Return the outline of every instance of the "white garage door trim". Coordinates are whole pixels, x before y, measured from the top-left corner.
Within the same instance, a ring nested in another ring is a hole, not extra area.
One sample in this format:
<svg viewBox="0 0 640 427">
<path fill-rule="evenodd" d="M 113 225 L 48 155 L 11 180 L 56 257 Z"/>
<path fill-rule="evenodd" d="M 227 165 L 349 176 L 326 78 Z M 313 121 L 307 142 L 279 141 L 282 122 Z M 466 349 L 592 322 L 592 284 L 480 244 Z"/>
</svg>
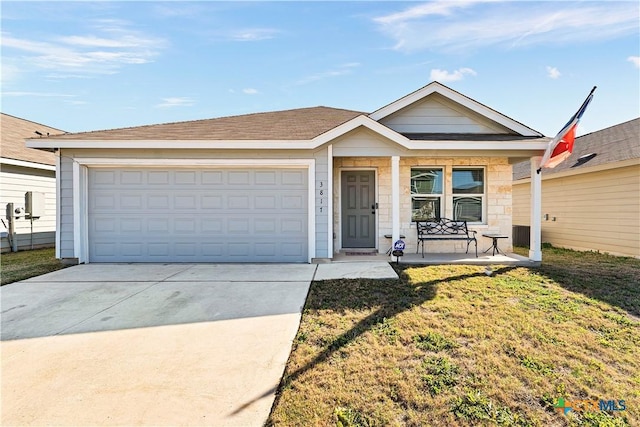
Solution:
<svg viewBox="0 0 640 427">
<path fill-rule="evenodd" d="M 315 159 L 186 159 L 182 158 L 168 159 L 162 159 L 160 165 L 157 159 L 105 158 L 75 158 L 73 164 L 73 195 L 74 255 L 80 263 L 89 263 L 88 220 L 88 178 L 87 168 L 112 167 L 124 166 L 133 167 L 213 167 L 240 168 L 253 167 L 296 168 L 306 168 L 308 172 L 308 263 L 315 257 Z"/>
</svg>

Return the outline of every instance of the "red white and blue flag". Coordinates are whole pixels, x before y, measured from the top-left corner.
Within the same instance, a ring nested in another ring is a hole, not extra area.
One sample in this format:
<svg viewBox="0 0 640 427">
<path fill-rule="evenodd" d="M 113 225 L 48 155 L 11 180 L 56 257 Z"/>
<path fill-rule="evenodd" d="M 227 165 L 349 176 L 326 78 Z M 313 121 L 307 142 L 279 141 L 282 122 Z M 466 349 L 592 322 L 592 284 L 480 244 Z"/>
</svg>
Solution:
<svg viewBox="0 0 640 427">
<path fill-rule="evenodd" d="M 550 141 L 548 146 L 541 161 L 540 168 L 553 168 L 562 162 L 571 155 L 575 139 L 577 126 L 581 118 L 592 99 L 596 87 L 594 86 L 590 93 L 580 108 L 555 137 Z"/>
</svg>

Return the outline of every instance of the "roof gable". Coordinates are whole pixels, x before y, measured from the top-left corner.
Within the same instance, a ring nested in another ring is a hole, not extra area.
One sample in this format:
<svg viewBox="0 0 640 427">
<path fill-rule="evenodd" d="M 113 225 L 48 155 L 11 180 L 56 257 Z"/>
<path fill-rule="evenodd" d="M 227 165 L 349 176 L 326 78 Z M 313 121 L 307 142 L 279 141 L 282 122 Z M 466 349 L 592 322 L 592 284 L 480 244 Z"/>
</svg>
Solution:
<svg viewBox="0 0 640 427">
<path fill-rule="evenodd" d="M 55 165 L 55 154 L 31 148 L 27 148 L 25 144 L 25 139 L 37 137 L 36 131 L 45 136 L 51 134 L 59 134 L 64 131 L 3 113 L 1 113 L 0 120 L 0 149 L 2 158 L 17 160 L 48 165 Z"/>
<path fill-rule="evenodd" d="M 544 135 L 496 111 L 437 82 L 433 82 L 420 89 L 370 114 L 369 117 L 401 133 L 458 133 L 481 134 L 511 134 L 523 136 L 540 137 Z"/>
</svg>

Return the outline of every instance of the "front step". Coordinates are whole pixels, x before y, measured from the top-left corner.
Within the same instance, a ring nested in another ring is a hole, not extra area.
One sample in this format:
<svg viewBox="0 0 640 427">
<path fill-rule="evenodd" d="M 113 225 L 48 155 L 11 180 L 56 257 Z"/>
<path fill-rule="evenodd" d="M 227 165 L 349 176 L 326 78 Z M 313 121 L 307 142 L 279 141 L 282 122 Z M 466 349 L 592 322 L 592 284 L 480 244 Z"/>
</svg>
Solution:
<svg viewBox="0 0 640 427">
<path fill-rule="evenodd" d="M 378 255 L 378 250 L 374 248 L 375 249 L 365 248 L 350 248 L 348 249 L 344 249 L 340 250 L 340 253 L 349 256 L 373 256 Z"/>
</svg>

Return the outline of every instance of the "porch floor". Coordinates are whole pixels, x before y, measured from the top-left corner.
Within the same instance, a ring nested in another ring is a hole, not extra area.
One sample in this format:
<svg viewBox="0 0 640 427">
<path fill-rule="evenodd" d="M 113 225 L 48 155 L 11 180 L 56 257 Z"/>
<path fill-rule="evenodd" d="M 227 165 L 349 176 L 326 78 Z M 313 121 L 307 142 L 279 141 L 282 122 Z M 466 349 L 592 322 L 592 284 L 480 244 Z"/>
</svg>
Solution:
<svg viewBox="0 0 640 427">
<path fill-rule="evenodd" d="M 479 253 L 477 259 L 474 254 L 456 253 L 425 253 L 424 259 L 420 253 L 404 253 L 406 254 L 398 261 L 403 264 L 430 265 L 463 264 L 461 265 L 504 265 L 523 266 L 530 267 L 539 266 L 540 262 L 533 261 L 523 256 L 511 253 L 491 255 Z M 333 262 L 342 262 L 391 261 L 395 262 L 396 258 L 385 254 L 365 255 L 348 255 L 344 253 L 334 254 Z"/>
</svg>

